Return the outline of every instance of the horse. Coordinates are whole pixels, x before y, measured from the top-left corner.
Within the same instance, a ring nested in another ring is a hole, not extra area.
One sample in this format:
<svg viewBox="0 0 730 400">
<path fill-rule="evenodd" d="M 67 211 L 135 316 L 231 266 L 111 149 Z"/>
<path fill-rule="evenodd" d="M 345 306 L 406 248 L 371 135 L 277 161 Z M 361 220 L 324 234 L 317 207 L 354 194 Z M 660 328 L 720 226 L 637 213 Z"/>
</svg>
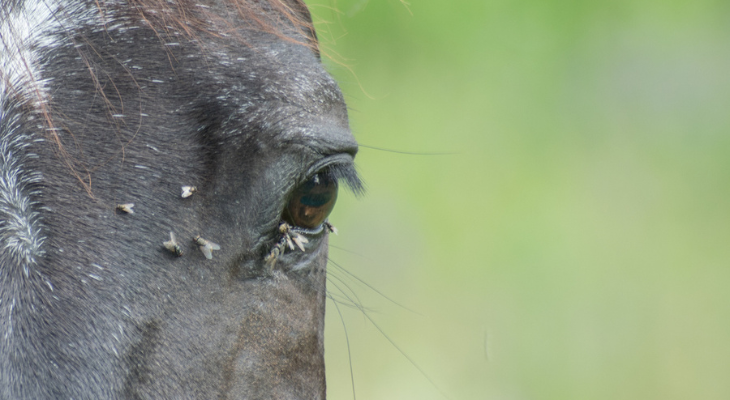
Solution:
<svg viewBox="0 0 730 400">
<path fill-rule="evenodd" d="M 335 229 L 327 219 L 342 184 L 358 193 L 362 187 L 353 163 L 358 146 L 349 129 L 346 105 L 338 86 L 322 65 L 309 11 L 301 0 L 5 0 L 0 5 L 0 399 L 324 399 L 326 395 L 323 338 L 328 237 Z"/>
</svg>

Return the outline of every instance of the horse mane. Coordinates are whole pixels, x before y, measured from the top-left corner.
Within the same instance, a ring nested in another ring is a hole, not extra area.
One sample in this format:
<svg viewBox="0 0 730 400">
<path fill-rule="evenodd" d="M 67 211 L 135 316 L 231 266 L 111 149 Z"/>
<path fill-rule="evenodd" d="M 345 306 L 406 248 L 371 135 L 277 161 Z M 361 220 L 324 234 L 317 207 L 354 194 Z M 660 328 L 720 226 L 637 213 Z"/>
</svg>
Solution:
<svg viewBox="0 0 730 400">
<path fill-rule="evenodd" d="M 317 38 L 308 8 L 302 0 L 210 0 L 211 5 L 205 5 L 198 1 L 184 0 L 129 0 L 129 4 L 137 9 L 141 17 L 155 29 L 165 31 L 173 30 L 191 37 L 203 32 L 215 35 L 230 35 L 236 37 L 236 31 L 242 29 L 259 31 L 272 34 L 283 40 L 307 46 L 318 54 Z M 290 33 L 299 34 L 304 40 L 294 39 Z M 234 17 L 237 23 L 235 25 L 230 22 Z"/>
</svg>

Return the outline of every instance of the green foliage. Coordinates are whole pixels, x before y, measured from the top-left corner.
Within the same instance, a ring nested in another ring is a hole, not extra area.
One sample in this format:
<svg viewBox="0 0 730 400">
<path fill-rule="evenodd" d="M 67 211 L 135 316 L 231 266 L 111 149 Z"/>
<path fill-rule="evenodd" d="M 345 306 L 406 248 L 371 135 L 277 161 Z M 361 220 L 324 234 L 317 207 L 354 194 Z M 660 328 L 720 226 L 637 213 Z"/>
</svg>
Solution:
<svg viewBox="0 0 730 400">
<path fill-rule="evenodd" d="M 331 265 L 330 292 L 347 303 L 338 286 L 354 299 L 342 281 L 346 279 L 369 314 L 450 399 L 730 399 L 730 289 L 730 51 L 730 3 L 717 1 L 670 2 L 641 0 L 607 2 L 551 1 L 413 1 L 409 6 L 397 0 L 308 1 L 314 13 L 328 66 L 341 83 L 351 108 L 351 124 L 360 144 L 410 152 L 449 152 L 453 155 L 405 155 L 362 147 L 357 162 L 370 191 L 362 200 L 342 195 L 331 221 L 341 230 L 330 252 L 332 260 L 418 314 L 399 308 Z M 441 393 L 356 310 L 340 305 L 348 329 L 358 399 L 442 399 Z M 351 398 L 347 348 L 338 312 L 330 301 L 327 324 L 328 385 L 330 399 Z"/>
</svg>

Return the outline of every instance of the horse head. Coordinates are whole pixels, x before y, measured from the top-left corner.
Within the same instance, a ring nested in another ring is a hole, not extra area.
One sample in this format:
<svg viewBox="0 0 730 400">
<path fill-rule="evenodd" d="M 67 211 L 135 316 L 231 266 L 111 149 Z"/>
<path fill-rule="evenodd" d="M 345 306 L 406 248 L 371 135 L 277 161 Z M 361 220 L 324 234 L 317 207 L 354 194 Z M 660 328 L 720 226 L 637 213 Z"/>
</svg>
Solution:
<svg viewBox="0 0 730 400">
<path fill-rule="evenodd" d="M 234 398 L 320 399 L 325 397 L 323 333 L 328 234 L 334 229 L 327 220 L 342 183 L 357 191 L 362 187 L 352 164 L 358 147 L 348 128 L 347 111 L 341 92 L 320 63 L 316 38 L 307 9 L 300 0 L 203 0 L 199 1 L 115 0 L 11 0 L 0 5 L 0 376 L 0 399 Z"/>
</svg>

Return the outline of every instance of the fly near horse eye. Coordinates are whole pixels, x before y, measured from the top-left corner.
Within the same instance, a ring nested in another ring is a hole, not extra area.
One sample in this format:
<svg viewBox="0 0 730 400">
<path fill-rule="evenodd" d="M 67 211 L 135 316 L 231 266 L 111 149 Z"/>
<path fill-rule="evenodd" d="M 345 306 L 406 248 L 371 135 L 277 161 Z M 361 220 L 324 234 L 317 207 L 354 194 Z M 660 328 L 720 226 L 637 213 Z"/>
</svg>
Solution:
<svg viewBox="0 0 730 400">
<path fill-rule="evenodd" d="M 181 196 L 182 198 L 186 198 L 190 197 L 194 193 L 198 191 L 197 187 L 195 186 L 182 186 L 181 189 Z"/>
<path fill-rule="evenodd" d="M 169 232 L 170 237 L 169 241 L 162 242 L 165 249 L 174 254 L 174 255 L 179 257 L 183 255 L 183 253 L 182 249 L 176 240 L 175 236 L 173 232 Z"/>
<path fill-rule="evenodd" d="M 338 186 L 337 181 L 326 173 L 317 173 L 312 177 L 297 188 L 294 192 L 285 210 L 284 219 L 292 225 L 298 227 L 309 229 L 314 229 L 320 226 L 324 222 L 331 212 L 336 202 L 338 191 Z"/>
<path fill-rule="evenodd" d="M 133 209 L 134 205 L 134 203 L 128 203 L 124 204 L 118 204 L 116 207 L 116 209 L 125 213 L 132 214 L 134 213 Z"/>
<path fill-rule="evenodd" d="M 221 250 L 219 245 L 208 240 L 204 239 L 198 235 L 193 240 L 196 245 L 198 245 L 200 250 L 208 260 L 212 259 L 212 250 Z"/>
</svg>

